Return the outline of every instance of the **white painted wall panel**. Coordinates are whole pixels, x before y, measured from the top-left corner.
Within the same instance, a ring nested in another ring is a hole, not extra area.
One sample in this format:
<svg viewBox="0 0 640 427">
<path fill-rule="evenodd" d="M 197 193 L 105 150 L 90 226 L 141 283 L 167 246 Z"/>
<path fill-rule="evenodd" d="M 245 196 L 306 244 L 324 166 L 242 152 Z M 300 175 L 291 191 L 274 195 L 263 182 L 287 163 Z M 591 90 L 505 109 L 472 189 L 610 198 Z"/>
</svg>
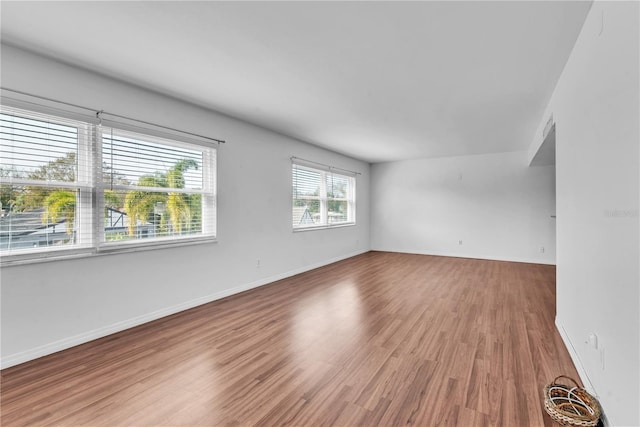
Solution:
<svg viewBox="0 0 640 427">
<path fill-rule="evenodd" d="M 528 167 L 526 152 L 412 160 L 372 165 L 372 248 L 378 250 L 529 262 L 555 264 L 555 220 L 550 217 L 555 214 L 554 170 L 552 166 Z"/>
<path fill-rule="evenodd" d="M 557 211 L 557 323 L 585 383 L 599 397 L 611 425 L 622 426 L 640 425 L 640 247 L 639 231 L 640 151 L 639 64 L 640 34 L 639 30 L 640 4 L 636 2 L 603 2 L 594 3 L 545 113 L 541 118 L 539 133 L 552 112 L 556 123 Z M 593 331 L 598 337 L 598 350 L 585 342 Z M 531 153 L 539 142 L 533 141 Z"/>
</svg>

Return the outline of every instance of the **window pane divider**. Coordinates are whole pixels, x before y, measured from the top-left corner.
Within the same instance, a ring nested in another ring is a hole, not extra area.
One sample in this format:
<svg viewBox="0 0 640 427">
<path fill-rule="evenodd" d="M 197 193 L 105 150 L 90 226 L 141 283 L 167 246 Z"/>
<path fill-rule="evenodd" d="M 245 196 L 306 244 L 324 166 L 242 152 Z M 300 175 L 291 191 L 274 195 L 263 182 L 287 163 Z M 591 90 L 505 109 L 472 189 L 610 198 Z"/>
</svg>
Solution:
<svg viewBox="0 0 640 427">
<path fill-rule="evenodd" d="M 90 189 L 91 185 L 88 183 L 82 183 L 74 181 L 39 180 L 18 178 L 8 178 L 4 177 L 0 179 L 0 184 L 4 185 L 23 186 L 35 186 L 42 187 L 61 188 L 65 188 L 78 189 L 76 188 Z"/>
<path fill-rule="evenodd" d="M 344 222 L 325 224 L 311 225 L 307 225 L 293 228 L 293 232 L 306 231 L 321 229 L 325 229 L 336 228 L 351 226 L 355 225 L 355 221 L 347 221 L 349 222 Z"/>
<path fill-rule="evenodd" d="M 116 190 L 139 191 L 143 191 L 165 193 L 171 193 L 194 194 L 210 194 L 202 189 L 189 189 L 169 187 L 159 187 L 143 186 L 129 185 L 115 184 L 113 185 L 105 185 L 103 190 Z"/>
<path fill-rule="evenodd" d="M 151 238 L 132 240 L 121 242 L 102 242 L 97 249 L 97 253 L 101 253 L 106 254 L 112 252 L 122 252 L 123 249 L 129 249 L 133 251 L 148 248 L 156 247 L 160 248 L 165 247 L 172 247 L 192 244 L 197 243 L 208 243 L 217 242 L 216 236 L 212 234 L 211 235 L 195 234 L 192 236 L 182 236 L 179 239 L 168 237 Z"/>
</svg>

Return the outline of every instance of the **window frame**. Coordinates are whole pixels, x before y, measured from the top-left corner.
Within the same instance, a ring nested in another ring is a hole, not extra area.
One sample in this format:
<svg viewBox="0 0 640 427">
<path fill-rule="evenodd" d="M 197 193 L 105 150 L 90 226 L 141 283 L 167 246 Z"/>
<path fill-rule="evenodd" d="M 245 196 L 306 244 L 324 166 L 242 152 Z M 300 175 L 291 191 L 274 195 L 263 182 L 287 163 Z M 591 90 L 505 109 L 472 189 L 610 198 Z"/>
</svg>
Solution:
<svg viewBox="0 0 640 427">
<path fill-rule="evenodd" d="M 19 102 L 6 102 L 3 98 L 0 108 L 1 112 L 35 120 L 50 120 L 51 122 L 83 128 L 78 134 L 75 182 L 41 181 L 8 178 L 0 180 L 3 185 L 26 185 L 48 188 L 57 188 L 58 184 L 62 187 L 77 190 L 74 227 L 76 231 L 74 243 L 60 246 L 45 246 L 1 251 L 0 265 L 24 264 L 98 255 L 166 248 L 217 242 L 217 147 L 209 142 L 201 142 L 172 133 L 150 128 L 129 125 L 125 123 L 108 122 L 109 127 L 119 132 L 146 137 L 155 140 L 161 140 L 171 146 L 202 151 L 202 189 L 176 191 L 192 194 L 202 194 L 202 223 L 200 233 L 163 237 L 135 239 L 124 242 L 111 242 L 106 240 L 105 231 L 105 203 L 104 192 L 106 188 L 102 180 L 103 166 L 102 139 L 103 125 L 85 114 L 74 114 L 44 106 L 23 105 Z"/>
<path fill-rule="evenodd" d="M 176 236 L 154 237 L 135 239 L 119 242 L 107 240 L 104 232 L 104 228 L 96 227 L 96 231 L 100 233 L 98 241 L 98 250 L 103 252 L 133 247 L 152 247 L 157 246 L 166 247 L 169 242 L 183 242 L 216 241 L 216 217 L 215 172 L 217 153 L 215 148 L 202 145 L 189 143 L 156 135 L 142 134 L 138 131 L 134 131 L 110 126 L 106 129 L 112 129 L 114 134 L 140 142 L 158 144 L 178 148 L 201 151 L 202 155 L 202 189 L 182 189 L 166 187 L 146 187 L 133 184 L 127 185 L 118 184 L 111 186 L 111 189 L 127 191 L 139 191 L 143 190 L 160 194 L 167 193 L 198 194 L 202 195 L 202 228 L 200 233 L 196 234 Z M 102 144 L 104 140 L 104 129 L 98 129 L 101 135 L 96 135 L 96 148 L 101 154 L 101 163 L 104 164 L 102 153 Z M 105 221 L 104 197 L 96 197 L 103 204 L 96 211 L 98 218 L 97 222 L 101 224 Z M 100 177 L 96 181 L 96 191 L 102 195 L 108 188 Z M 211 211 L 209 215 L 205 215 L 205 208 L 208 204 Z"/>
<path fill-rule="evenodd" d="M 356 174 L 347 172 L 340 169 L 328 166 L 324 167 L 318 167 L 319 164 L 315 164 L 299 160 L 293 160 L 291 167 L 291 224 L 293 232 L 297 232 L 335 228 L 354 226 L 357 224 L 356 207 Z M 296 200 L 318 200 L 320 207 L 320 222 L 317 224 L 302 226 L 296 226 L 293 224 L 295 203 Z M 306 195 L 300 196 L 296 194 L 295 169 L 301 169 L 320 174 L 319 195 L 317 196 Z M 331 175 L 347 179 L 348 185 L 347 194 L 347 198 L 329 197 L 327 190 L 327 178 Z M 347 201 L 347 221 L 333 222 L 329 221 L 329 201 Z"/>
</svg>

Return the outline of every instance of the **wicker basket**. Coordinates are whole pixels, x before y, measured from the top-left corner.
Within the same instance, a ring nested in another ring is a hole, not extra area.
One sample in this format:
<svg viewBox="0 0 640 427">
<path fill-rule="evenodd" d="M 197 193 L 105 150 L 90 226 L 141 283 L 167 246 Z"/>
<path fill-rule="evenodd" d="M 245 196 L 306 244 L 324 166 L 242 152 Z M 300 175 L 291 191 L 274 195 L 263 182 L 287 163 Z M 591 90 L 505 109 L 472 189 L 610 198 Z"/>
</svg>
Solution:
<svg viewBox="0 0 640 427">
<path fill-rule="evenodd" d="M 601 408 L 596 398 L 591 395 L 583 388 L 581 388 L 575 380 L 566 376 L 562 375 L 555 378 L 552 383 L 546 386 L 544 390 L 544 403 L 545 409 L 552 419 L 562 425 L 577 426 L 597 426 L 601 413 Z M 562 378 L 569 380 L 574 385 L 567 385 L 557 382 Z"/>
</svg>

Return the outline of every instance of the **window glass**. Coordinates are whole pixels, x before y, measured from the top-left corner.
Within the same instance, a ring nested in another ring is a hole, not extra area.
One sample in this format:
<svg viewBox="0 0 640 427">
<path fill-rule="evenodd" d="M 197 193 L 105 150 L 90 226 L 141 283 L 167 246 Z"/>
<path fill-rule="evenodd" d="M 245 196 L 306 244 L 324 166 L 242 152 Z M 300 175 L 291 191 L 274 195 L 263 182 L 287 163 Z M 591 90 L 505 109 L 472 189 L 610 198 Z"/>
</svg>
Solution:
<svg viewBox="0 0 640 427">
<path fill-rule="evenodd" d="M 165 138 L 100 126 L 39 113 L 3 106 L 0 112 L 0 250 L 3 255 L 35 253 L 34 260 L 44 250 L 87 249 L 97 252 L 103 247 L 117 250 L 119 243 L 132 244 L 215 237 L 216 199 L 215 177 L 216 155 L 214 148 Z"/>
<path fill-rule="evenodd" d="M 306 229 L 355 224 L 355 177 L 347 175 L 335 173 L 330 170 L 319 169 L 304 165 L 294 163 L 292 167 L 292 223 L 293 229 Z"/>
</svg>

